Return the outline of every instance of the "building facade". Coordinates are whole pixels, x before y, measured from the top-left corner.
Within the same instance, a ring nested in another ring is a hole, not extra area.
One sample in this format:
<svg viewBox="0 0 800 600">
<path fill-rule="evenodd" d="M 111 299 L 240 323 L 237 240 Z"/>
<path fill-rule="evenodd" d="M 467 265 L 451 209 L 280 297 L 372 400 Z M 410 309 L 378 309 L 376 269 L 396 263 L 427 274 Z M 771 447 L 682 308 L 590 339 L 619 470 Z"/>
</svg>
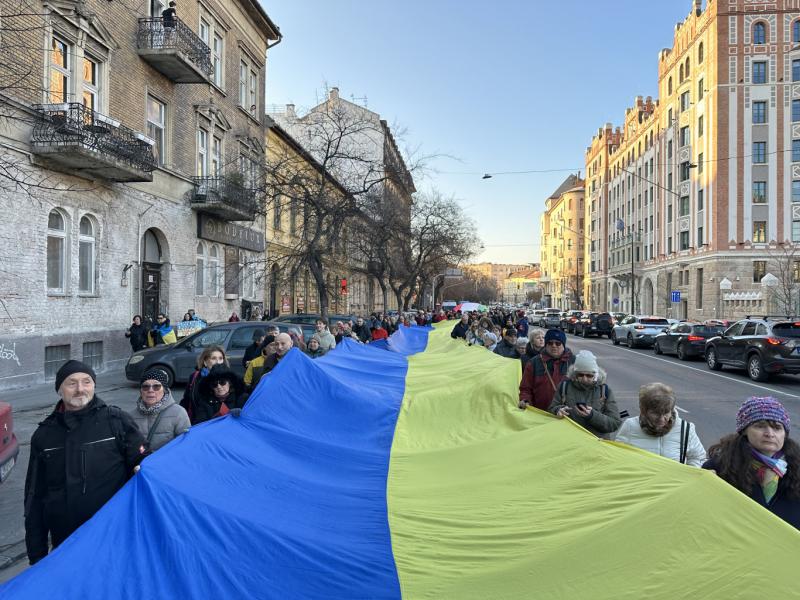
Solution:
<svg viewBox="0 0 800 600">
<path fill-rule="evenodd" d="M 488 262 L 471 264 L 464 266 L 464 270 L 472 271 L 493 280 L 499 293 L 504 289 L 505 281 L 511 273 L 533 269 L 533 263 L 521 264 L 497 263 Z"/>
<path fill-rule="evenodd" d="M 191 308 L 208 321 L 222 320 L 233 312 L 246 312 L 263 303 L 263 292 L 257 284 L 264 261 L 265 239 L 255 204 L 265 139 L 264 102 L 265 64 L 268 48 L 280 40 L 279 30 L 255 0 L 207 0 L 179 6 L 176 19 L 161 19 L 167 2 L 153 0 L 134 10 L 129 4 L 103 1 L 31 0 L 30 6 L 3 0 L 2 51 L 15 59 L 3 61 L 3 96 L 2 147 L 3 166 L 13 165 L 12 176 L 0 182 L 2 248 L 0 342 L 16 358 L 0 361 L 0 389 L 49 379 L 67 358 L 82 359 L 99 369 L 123 365 L 131 349 L 123 334 L 136 313 L 150 320 L 162 311 L 175 323 Z"/>
<path fill-rule="evenodd" d="M 540 280 L 545 305 L 560 308 L 580 309 L 583 305 L 583 279 L 584 273 L 585 235 L 584 180 L 578 175 L 570 175 L 545 202 L 545 210 L 540 220 L 541 242 L 540 252 L 541 268 Z"/>
<path fill-rule="evenodd" d="M 607 126 L 594 137 L 586 155 L 591 246 L 589 267 L 593 305 L 601 308 L 700 320 L 776 312 L 774 280 L 784 276 L 789 287 L 800 284 L 800 256 L 795 251 L 800 241 L 800 1 L 765 2 L 756 0 L 709 0 L 704 7 L 696 0 L 688 17 L 675 26 L 673 46 L 660 52 L 658 59 L 659 101 L 637 99 L 619 131 Z"/>
</svg>

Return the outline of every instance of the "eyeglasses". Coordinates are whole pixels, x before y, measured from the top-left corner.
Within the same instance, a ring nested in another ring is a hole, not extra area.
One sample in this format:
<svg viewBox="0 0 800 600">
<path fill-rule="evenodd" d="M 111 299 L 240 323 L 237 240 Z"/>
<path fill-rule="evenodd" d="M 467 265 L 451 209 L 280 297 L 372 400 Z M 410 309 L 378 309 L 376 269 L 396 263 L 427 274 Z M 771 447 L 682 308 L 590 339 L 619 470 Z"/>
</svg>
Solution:
<svg viewBox="0 0 800 600">
<path fill-rule="evenodd" d="M 592 373 L 575 373 L 575 377 L 577 378 L 590 379 L 594 379 L 596 374 Z"/>
<path fill-rule="evenodd" d="M 563 345 L 562 342 L 558 341 L 554 341 L 552 340 L 547 342 L 546 341 L 546 345 L 558 346 L 562 346 Z"/>
<path fill-rule="evenodd" d="M 219 380 L 212 385 L 215 387 L 223 387 L 229 385 L 230 382 L 227 380 Z"/>
<path fill-rule="evenodd" d="M 157 383 L 153 384 L 141 384 L 140 389 L 144 391 L 151 390 L 157 391 L 162 389 L 162 387 L 163 387 L 161 383 Z"/>
</svg>

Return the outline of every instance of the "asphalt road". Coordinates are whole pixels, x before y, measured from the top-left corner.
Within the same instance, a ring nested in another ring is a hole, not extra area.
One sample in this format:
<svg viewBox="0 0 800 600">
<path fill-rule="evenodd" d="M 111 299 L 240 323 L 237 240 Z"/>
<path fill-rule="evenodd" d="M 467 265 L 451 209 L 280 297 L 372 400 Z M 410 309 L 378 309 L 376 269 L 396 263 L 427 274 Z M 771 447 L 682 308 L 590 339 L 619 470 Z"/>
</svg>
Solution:
<svg viewBox="0 0 800 600">
<path fill-rule="evenodd" d="M 720 372 L 710 372 L 702 361 L 683 362 L 672 356 L 656 356 L 651 349 L 629 349 L 623 346 L 615 346 L 606 338 L 584 339 L 568 335 L 568 347 L 574 352 L 587 348 L 597 356 L 600 366 L 607 371 L 609 385 L 613 390 L 621 409 L 627 409 L 632 416 L 638 414 L 638 390 L 640 385 L 656 381 L 668 384 L 675 389 L 683 416 L 695 424 L 700 437 L 706 447 L 734 429 L 736 411 L 743 400 L 752 395 L 773 395 L 783 402 L 789 411 L 793 421 L 800 426 L 800 376 L 779 376 L 766 383 L 752 382 L 743 371 L 724 370 Z M 29 440 L 38 423 L 51 411 L 57 399 L 51 384 L 0 394 L 0 400 L 10 402 L 14 410 L 15 430 L 21 445 L 19 463 L 8 480 L 0 486 L 0 582 L 11 578 L 27 566 L 24 547 L 23 490 L 29 454 Z M 134 409 L 137 390 L 135 385 L 126 381 L 121 370 L 98 375 L 97 393 L 103 400 L 127 410 Z M 182 386 L 174 390 L 176 397 L 183 394 Z"/>
</svg>

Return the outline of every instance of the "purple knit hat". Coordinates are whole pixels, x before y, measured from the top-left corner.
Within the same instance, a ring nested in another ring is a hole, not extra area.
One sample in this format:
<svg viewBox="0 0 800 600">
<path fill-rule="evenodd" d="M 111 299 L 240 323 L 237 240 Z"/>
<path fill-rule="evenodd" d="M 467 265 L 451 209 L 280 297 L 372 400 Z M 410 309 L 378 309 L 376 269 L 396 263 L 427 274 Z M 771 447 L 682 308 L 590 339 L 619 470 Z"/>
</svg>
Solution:
<svg viewBox="0 0 800 600">
<path fill-rule="evenodd" d="M 757 397 L 753 396 L 746 400 L 738 410 L 736 420 L 736 432 L 740 433 L 745 430 L 748 426 L 758 421 L 765 420 L 778 422 L 782 423 L 785 430 L 788 436 L 790 426 L 790 419 L 788 413 L 782 404 L 778 400 L 773 397 Z"/>
</svg>

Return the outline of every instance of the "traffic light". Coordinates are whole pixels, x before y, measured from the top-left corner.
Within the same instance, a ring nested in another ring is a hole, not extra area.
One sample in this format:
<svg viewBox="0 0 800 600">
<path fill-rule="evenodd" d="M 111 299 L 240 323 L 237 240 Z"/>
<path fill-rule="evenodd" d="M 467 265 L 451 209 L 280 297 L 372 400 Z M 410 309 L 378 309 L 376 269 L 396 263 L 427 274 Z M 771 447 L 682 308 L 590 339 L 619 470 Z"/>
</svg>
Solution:
<svg viewBox="0 0 800 600">
<path fill-rule="evenodd" d="M 347 295 L 348 292 L 347 287 L 347 279 L 343 277 L 340 281 L 340 291 L 342 295 Z"/>
</svg>

